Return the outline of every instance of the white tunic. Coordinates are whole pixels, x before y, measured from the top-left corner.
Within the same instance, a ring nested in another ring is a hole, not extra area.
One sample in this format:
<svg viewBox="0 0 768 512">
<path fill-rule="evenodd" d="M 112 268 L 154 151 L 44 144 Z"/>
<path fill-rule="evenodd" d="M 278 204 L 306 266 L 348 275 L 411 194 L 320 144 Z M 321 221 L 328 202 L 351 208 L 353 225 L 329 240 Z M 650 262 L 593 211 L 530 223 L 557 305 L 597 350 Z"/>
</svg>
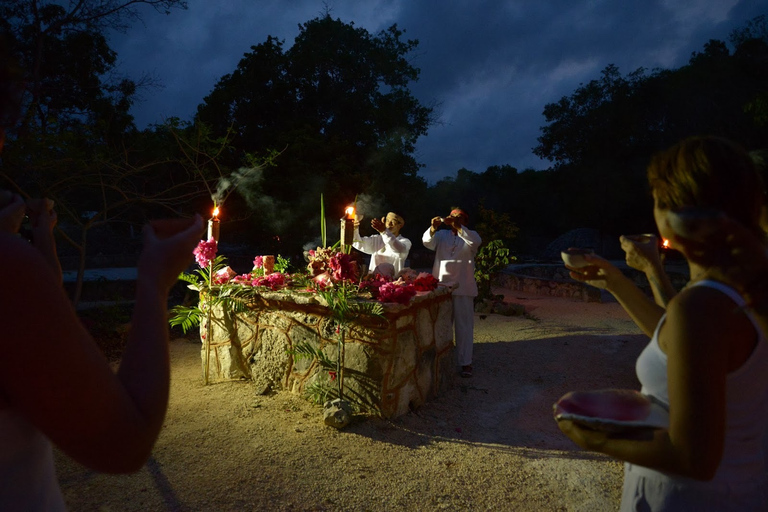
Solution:
<svg viewBox="0 0 768 512">
<path fill-rule="evenodd" d="M 481 238 L 477 232 L 462 227 L 455 235 L 452 230 L 436 230 L 433 236 L 428 228 L 423 235 L 422 240 L 425 247 L 436 252 L 433 267 L 433 275 L 442 283 L 458 283 L 458 288 L 453 292 L 453 296 L 477 296 L 478 292 L 474 276 L 475 266 L 475 257 L 481 243 Z"/>
<path fill-rule="evenodd" d="M 382 234 L 377 234 L 360 238 L 359 229 L 355 229 L 352 247 L 371 256 L 369 270 L 372 271 L 380 264 L 385 263 L 389 263 L 394 266 L 395 276 L 404 266 L 412 244 L 409 240 L 401 235 L 396 236 L 388 229 Z"/>
</svg>

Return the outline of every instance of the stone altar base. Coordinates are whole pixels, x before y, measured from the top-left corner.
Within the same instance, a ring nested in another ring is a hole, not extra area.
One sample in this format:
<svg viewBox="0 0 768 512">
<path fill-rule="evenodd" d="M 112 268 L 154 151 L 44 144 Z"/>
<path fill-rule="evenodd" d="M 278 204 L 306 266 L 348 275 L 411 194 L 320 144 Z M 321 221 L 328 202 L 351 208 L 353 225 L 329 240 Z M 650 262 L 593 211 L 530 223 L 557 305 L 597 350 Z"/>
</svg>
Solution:
<svg viewBox="0 0 768 512">
<path fill-rule="evenodd" d="M 344 397 L 358 404 L 363 412 L 375 413 L 386 418 L 397 417 L 433 398 L 450 383 L 455 370 L 453 343 L 451 287 L 440 286 L 432 292 L 417 294 L 408 305 L 383 303 L 386 322 L 376 318 L 366 319 L 349 327 L 345 339 Z M 320 303 L 321 299 L 314 293 L 265 291 L 253 299 L 246 313 L 233 314 L 218 305 L 212 311 L 210 349 L 206 343 L 208 324 L 205 315 L 201 327 L 203 372 L 208 358 L 207 382 L 237 379 L 253 379 L 258 392 L 284 389 L 303 396 L 316 384 L 328 384 L 330 377 L 315 358 L 296 357 L 291 353 L 296 346 L 304 343 L 321 351 L 332 360 L 337 359 L 338 343 L 335 325 L 330 316 L 330 310 Z"/>
</svg>

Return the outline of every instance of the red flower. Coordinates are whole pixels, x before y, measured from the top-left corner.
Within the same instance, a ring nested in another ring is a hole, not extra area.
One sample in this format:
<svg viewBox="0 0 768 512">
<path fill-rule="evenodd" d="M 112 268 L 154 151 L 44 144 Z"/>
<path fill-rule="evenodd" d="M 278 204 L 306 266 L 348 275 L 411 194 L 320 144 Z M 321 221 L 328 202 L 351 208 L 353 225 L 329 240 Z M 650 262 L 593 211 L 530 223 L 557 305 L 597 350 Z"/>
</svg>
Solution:
<svg viewBox="0 0 768 512">
<path fill-rule="evenodd" d="M 224 284 L 236 277 L 236 272 L 228 266 L 222 269 L 221 269 L 214 274 L 213 280 L 213 284 L 219 285 Z"/>
<path fill-rule="evenodd" d="M 326 272 L 317 275 L 312 279 L 320 290 L 325 290 L 332 287 L 333 283 L 330 275 Z"/>
<path fill-rule="evenodd" d="M 253 279 L 251 284 L 254 286 L 262 286 L 270 288 L 272 290 L 277 290 L 283 288 L 289 284 L 289 279 L 286 278 L 285 274 L 279 273 L 273 273 L 266 276 L 259 276 Z"/>
<path fill-rule="evenodd" d="M 329 371 L 328 373 L 330 377 L 332 382 L 336 380 L 337 376 L 337 372 L 335 371 Z"/>
<path fill-rule="evenodd" d="M 351 258 L 350 254 L 338 253 L 329 259 L 329 267 L 332 272 L 332 278 L 336 281 L 343 281 L 356 280 L 358 276 L 357 265 Z"/>
<path fill-rule="evenodd" d="M 379 293 L 378 300 L 381 302 L 392 302 L 402 304 L 408 304 L 413 296 L 416 294 L 416 290 L 412 284 L 394 282 L 392 283 L 386 283 L 379 288 Z"/>
<path fill-rule="evenodd" d="M 431 273 L 421 272 L 412 283 L 416 291 L 431 291 L 437 288 L 438 281 Z"/>
</svg>

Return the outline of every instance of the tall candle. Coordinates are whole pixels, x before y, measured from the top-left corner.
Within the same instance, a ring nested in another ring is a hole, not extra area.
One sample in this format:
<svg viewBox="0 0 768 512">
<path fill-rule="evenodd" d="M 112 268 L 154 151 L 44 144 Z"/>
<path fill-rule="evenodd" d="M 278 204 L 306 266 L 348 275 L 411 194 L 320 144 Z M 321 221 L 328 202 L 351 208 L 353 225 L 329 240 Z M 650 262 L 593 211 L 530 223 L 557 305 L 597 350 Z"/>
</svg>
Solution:
<svg viewBox="0 0 768 512">
<path fill-rule="evenodd" d="M 352 245 L 354 234 L 354 227 L 355 211 L 354 207 L 351 206 L 346 208 L 345 213 L 346 214 L 344 218 L 340 219 L 340 243 L 347 246 Z"/>
<path fill-rule="evenodd" d="M 208 235 L 207 239 L 209 240 L 212 238 L 218 242 L 220 234 L 220 221 L 218 218 L 219 208 L 215 206 L 213 213 L 213 217 L 208 220 Z"/>
</svg>

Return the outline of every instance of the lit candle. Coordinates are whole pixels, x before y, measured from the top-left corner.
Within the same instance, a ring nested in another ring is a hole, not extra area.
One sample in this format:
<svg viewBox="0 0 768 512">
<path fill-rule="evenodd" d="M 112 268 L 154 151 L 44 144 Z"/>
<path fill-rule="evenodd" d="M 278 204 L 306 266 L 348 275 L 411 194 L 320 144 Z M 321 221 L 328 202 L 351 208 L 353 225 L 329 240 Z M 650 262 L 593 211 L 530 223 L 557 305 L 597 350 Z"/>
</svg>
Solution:
<svg viewBox="0 0 768 512">
<path fill-rule="evenodd" d="M 341 238 L 340 236 L 341 245 L 346 246 L 352 245 L 353 241 L 354 231 L 355 209 L 352 205 L 345 209 L 345 217 L 341 218 L 340 230 Z"/>
<path fill-rule="evenodd" d="M 219 238 L 220 230 L 220 221 L 218 217 L 219 211 L 219 207 L 215 205 L 212 218 L 208 220 L 208 240 L 213 239 L 218 242 Z"/>
</svg>

